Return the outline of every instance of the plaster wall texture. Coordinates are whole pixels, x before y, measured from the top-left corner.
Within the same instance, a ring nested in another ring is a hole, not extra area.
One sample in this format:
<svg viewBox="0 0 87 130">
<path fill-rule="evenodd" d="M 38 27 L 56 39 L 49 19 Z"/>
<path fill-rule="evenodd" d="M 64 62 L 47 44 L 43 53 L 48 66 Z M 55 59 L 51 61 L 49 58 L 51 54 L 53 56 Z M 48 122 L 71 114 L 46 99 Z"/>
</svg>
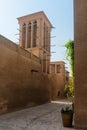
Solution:
<svg viewBox="0 0 87 130">
<path fill-rule="evenodd" d="M 7 106 L 8 110 L 12 110 L 16 108 L 23 108 L 24 106 L 28 106 L 27 107 L 35 105 L 44 103 L 49 102 L 58 98 L 62 98 L 64 95 L 63 91 L 64 83 L 65 82 L 63 77 L 62 74 L 47 74 L 42 72 L 41 65 L 39 58 L 35 56 L 31 53 L 24 49 L 20 47 L 11 41 L 0 35 L 0 99 L 5 101 L 6 99 L 7 103 Z M 59 94 L 58 96 L 58 92 L 60 92 Z"/>
<path fill-rule="evenodd" d="M 23 16 L 18 18 L 19 28 L 20 31 L 19 36 L 19 46 L 24 48 L 28 51 L 35 55 L 40 59 L 41 59 L 42 71 L 42 72 L 49 73 L 49 69 L 50 55 L 50 38 L 52 25 L 47 17 L 43 11 L 39 11 L 41 12 L 36 12 L 36 13 Z"/>
<path fill-rule="evenodd" d="M 27 105 L 30 103 L 42 103 L 47 102 L 50 100 L 49 91 L 49 86 L 47 86 L 48 80 L 48 76 L 44 74 L 41 73 L 41 65 L 38 59 L 33 54 L 30 59 L 28 56 L 28 53 L 20 48 L 18 50 L 18 45 L 16 45 L 10 41 L 6 39 L 1 36 L 0 37 L 0 98 L 2 98 L 8 101 L 8 106 L 9 108 L 16 107 L 20 107 L 26 105 Z M 23 53 L 24 51 L 24 55 Z"/>
<path fill-rule="evenodd" d="M 75 53 L 74 51 L 75 55 L 75 127 L 78 128 L 82 128 L 87 129 L 87 59 L 86 61 L 87 53 L 87 0 L 74 0 L 74 29 L 75 33 L 74 31 L 75 45 Z"/>
<path fill-rule="evenodd" d="M 51 89 L 51 100 L 56 100 L 62 98 L 64 98 L 64 90 L 65 82 L 64 77 L 60 74 L 50 74 L 49 77 L 49 81 Z"/>
</svg>

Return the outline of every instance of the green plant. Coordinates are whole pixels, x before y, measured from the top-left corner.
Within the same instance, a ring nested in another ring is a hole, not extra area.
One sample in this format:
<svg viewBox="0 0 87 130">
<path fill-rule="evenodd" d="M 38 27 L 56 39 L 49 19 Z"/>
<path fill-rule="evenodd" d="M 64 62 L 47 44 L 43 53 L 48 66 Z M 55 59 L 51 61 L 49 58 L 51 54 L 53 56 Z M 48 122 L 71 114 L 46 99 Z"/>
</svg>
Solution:
<svg viewBox="0 0 87 130">
<path fill-rule="evenodd" d="M 64 89 L 65 95 L 67 98 L 72 97 L 74 97 L 74 86 L 71 85 L 73 84 L 69 85 L 66 84 Z"/>
<path fill-rule="evenodd" d="M 73 110 L 69 107 L 68 106 L 66 107 L 61 109 L 61 113 L 68 113 L 66 114 L 70 113 L 73 113 Z"/>
<path fill-rule="evenodd" d="M 66 107 L 61 109 L 62 122 L 64 127 L 72 127 L 73 117 L 73 111 L 70 107 L 66 106 Z"/>
<path fill-rule="evenodd" d="M 66 47 L 66 61 L 67 59 L 70 65 L 71 70 L 72 80 L 71 84 L 67 85 L 65 85 L 65 89 L 64 90 L 67 97 L 73 97 L 74 95 L 74 41 L 73 40 L 69 40 L 64 46 Z"/>
<path fill-rule="evenodd" d="M 68 60 L 70 65 L 72 76 L 73 78 L 74 76 L 74 41 L 73 40 L 69 40 L 65 45 L 66 49 L 66 60 Z"/>
</svg>

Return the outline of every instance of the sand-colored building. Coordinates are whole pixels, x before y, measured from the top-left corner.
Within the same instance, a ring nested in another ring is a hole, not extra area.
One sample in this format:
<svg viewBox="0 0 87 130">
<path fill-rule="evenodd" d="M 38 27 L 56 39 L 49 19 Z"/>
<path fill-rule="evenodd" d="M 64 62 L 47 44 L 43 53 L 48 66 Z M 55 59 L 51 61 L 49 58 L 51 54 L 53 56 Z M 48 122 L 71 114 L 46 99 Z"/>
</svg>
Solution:
<svg viewBox="0 0 87 130">
<path fill-rule="evenodd" d="M 20 38 L 19 43 L 20 47 L 21 47 L 27 50 L 38 57 L 41 60 L 42 72 L 49 73 L 49 69 L 50 57 L 50 35 L 52 27 L 53 27 L 49 20 L 43 11 L 39 12 L 32 14 L 20 17 L 18 19 L 20 29 L 19 29 L 20 34 Z"/>
<path fill-rule="evenodd" d="M 59 67 L 58 62 L 52 63 L 50 65 L 50 40 L 52 25 L 47 17 L 43 11 L 35 13 L 18 18 L 19 28 L 19 45 L 18 45 L 6 38 L 1 35 L 0 36 L 0 106 L 1 104 L 0 109 L 1 113 L 2 113 L 7 110 L 12 110 L 15 108 L 22 108 L 31 106 L 44 103 L 49 102 L 56 99 L 60 97 L 64 97 L 65 76 L 65 71 L 64 62 L 61 62 Z M 53 69 L 53 64 L 55 64 L 55 66 Z"/>
<path fill-rule="evenodd" d="M 75 64 L 75 127 L 80 129 L 84 129 L 87 130 L 87 58 L 86 60 L 87 54 L 87 0 L 74 0 L 74 32 L 75 44 L 74 48 L 75 47 L 74 53 L 75 61 L 74 60 Z"/>
<path fill-rule="evenodd" d="M 53 62 L 50 62 L 50 72 L 49 70 L 50 74 L 50 75 L 55 76 L 57 78 L 57 82 L 56 85 L 57 83 L 56 90 L 56 91 L 54 95 L 55 95 L 57 99 L 61 97 L 63 98 L 65 96 L 64 89 L 66 84 L 69 84 L 69 73 L 65 68 L 65 62 L 61 61 L 57 61 Z"/>
</svg>

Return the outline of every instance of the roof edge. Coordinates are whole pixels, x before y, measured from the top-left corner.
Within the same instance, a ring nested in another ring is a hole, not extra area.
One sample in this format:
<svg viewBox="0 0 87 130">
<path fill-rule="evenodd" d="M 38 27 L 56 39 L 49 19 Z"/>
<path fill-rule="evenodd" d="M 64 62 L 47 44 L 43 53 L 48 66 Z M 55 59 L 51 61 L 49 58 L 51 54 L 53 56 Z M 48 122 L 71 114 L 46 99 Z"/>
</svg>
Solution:
<svg viewBox="0 0 87 130">
<path fill-rule="evenodd" d="M 40 11 L 38 12 L 37 12 L 30 14 L 19 17 L 18 16 L 17 20 L 23 19 L 21 18 L 26 17 L 37 14 L 42 13 L 45 17 L 49 23 L 52 29 L 53 27 L 53 26 L 44 12 L 45 11 Z"/>
</svg>

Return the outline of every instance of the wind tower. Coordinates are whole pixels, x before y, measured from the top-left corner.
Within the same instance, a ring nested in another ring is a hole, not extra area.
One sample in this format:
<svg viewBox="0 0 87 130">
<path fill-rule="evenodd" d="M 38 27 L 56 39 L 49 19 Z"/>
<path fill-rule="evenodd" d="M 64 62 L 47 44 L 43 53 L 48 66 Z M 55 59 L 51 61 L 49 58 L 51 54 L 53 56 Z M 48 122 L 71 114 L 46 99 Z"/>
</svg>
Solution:
<svg viewBox="0 0 87 130">
<path fill-rule="evenodd" d="M 40 12 L 39 12 L 31 14 L 17 18 L 19 23 L 19 46 L 27 50 L 38 57 L 41 60 L 42 72 L 47 73 L 49 73 L 50 59 L 50 36 L 52 25 L 47 17 L 43 11 L 42 11 Z"/>
</svg>

